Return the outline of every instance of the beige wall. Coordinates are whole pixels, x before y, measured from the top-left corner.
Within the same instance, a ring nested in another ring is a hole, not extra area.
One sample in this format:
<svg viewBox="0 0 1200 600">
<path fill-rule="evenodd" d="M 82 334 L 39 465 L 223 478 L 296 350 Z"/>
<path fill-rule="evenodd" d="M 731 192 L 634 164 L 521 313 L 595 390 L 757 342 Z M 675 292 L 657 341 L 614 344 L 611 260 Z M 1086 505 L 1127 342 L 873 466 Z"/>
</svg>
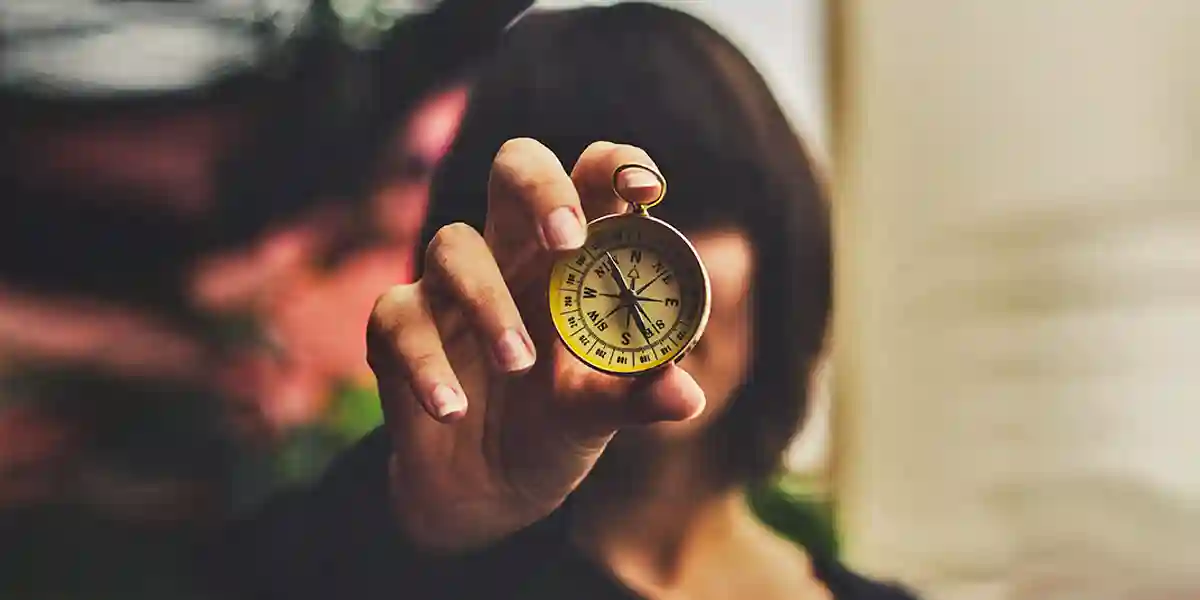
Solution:
<svg viewBox="0 0 1200 600">
<path fill-rule="evenodd" d="M 838 33 L 839 79 L 834 158 L 839 249 L 838 378 L 839 483 L 849 560 L 869 572 L 902 577 L 936 600 L 1200 598 L 1200 165 L 1197 154 L 1200 126 L 1200 3 L 1193 0 L 1017 0 L 1006 2 L 947 0 L 844 0 Z"/>
</svg>

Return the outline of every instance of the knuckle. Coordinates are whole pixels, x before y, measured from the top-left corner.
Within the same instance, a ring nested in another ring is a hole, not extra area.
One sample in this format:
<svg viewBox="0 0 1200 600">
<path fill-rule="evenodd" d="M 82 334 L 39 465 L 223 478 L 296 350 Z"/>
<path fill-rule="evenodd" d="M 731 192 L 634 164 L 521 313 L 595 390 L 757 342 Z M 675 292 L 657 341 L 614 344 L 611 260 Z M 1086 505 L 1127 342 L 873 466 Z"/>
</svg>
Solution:
<svg viewBox="0 0 1200 600">
<path fill-rule="evenodd" d="M 394 355 L 395 349 L 394 341 L 398 333 L 404 326 L 405 320 L 415 313 L 413 309 L 417 300 L 416 284 L 407 284 L 392 287 L 377 298 L 368 319 L 366 336 L 367 340 L 367 362 L 373 366 L 377 360 Z"/>
<path fill-rule="evenodd" d="M 502 285 L 488 281 L 478 281 L 470 291 L 470 301 L 477 312 L 496 312 L 501 309 L 503 300 L 508 291 Z"/>
<path fill-rule="evenodd" d="M 430 243 L 430 252 L 445 252 L 450 249 L 460 246 L 471 241 L 479 235 L 473 227 L 463 222 L 454 222 L 440 228 L 435 234 Z"/>
<path fill-rule="evenodd" d="M 545 168 L 550 162 L 558 160 L 549 150 L 531 138 L 513 138 L 504 143 L 494 159 L 489 184 L 492 189 L 506 192 L 527 198 L 532 196 L 532 192 L 554 182 L 555 174 L 553 169 Z"/>
<path fill-rule="evenodd" d="M 450 269 L 455 253 L 460 252 L 472 246 L 480 237 L 479 233 L 471 226 L 462 222 L 455 222 L 440 228 L 431 240 L 427 249 L 426 258 L 427 264 L 444 272 Z"/>
<path fill-rule="evenodd" d="M 497 153 L 494 162 L 497 165 L 508 165 L 515 161 L 519 161 L 522 155 L 540 148 L 541 144 L 533 138 L 527 137 L 517 137 L 509 139 L 502 144 Z"/>
<path fill-rule="evenodd" d="M 588 145 L 586 149 L 581 153 L 580 157 L 587 157 L 600 156 L 613 150 L 617 145 L 608 141 L 595 141 Z"/>
<path fill-rule="evenodd" d="M 389 330 L 396 317 L 399 307 L 412 295 L 409 289 L 413 284 L 393 286 L 378 296 L 375 301 L 368 320 L 368 333 L 376 333 Z"/>
<path fill-rule="evenodd" d="M 498 181 L 502 182 L 511 181 L 519 177 L 523 170 L 522 165 L 527 162 L 527 158 L 533 151 L 532 146 L 538 143 L 530 138 L 513 138 L 503 143 L 493 160 L 490 179 L 494 182 Z"/>
<path fill-rule="evenodd" d="M 440 349 L 427 344 L 413 349 L 404 359 L 410 373 L 415 373 L 419 374 L 426 373 L 432 374 L 433 371 L 439 370 L 442 363 Z"/>
</svg>

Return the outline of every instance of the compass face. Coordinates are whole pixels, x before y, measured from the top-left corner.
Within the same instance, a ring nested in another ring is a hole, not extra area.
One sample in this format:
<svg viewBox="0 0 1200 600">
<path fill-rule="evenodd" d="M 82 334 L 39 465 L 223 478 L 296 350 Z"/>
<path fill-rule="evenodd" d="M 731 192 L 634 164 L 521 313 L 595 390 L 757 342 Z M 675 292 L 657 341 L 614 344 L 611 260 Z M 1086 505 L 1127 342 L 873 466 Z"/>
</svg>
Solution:
<svg viewBox="0 0 1200 600">
<path fill-rule="evenodd" d="M 589 224 L 588 241 L 582 248 L 559 259 L 553 267 L 549 284 L 549 307 L 558 333 L 573 354 L 591 367 L 610 374 L 629 375 L 647 372 L 681 359 L 699 339 L 707 322 L 710 299 L 708 276 L 694 248 L 678 231 L 661 221 L 648 216 L 632 214 L 604 217 Z"/>
</svg>

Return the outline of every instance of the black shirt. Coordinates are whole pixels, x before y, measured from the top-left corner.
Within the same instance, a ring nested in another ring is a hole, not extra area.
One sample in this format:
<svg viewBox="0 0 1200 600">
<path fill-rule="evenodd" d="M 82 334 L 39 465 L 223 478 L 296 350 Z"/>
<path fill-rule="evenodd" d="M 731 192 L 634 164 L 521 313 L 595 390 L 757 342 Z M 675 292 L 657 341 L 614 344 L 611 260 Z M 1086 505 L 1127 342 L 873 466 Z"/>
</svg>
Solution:
<svg viewBox="0 0 1200 600">
<path fill-rule="evenodd" d="M 466 600 L 479 599 L 505 599 L 640 600 L 639 596 L 570 547 L 560 512 L 481 552 L 451 559 L 424 557 L 406 546 L 388 516 L 386 469 L 388 441 L 382 429 L 375 431 L 337 461 L 317 486 L 278 497 L 257 515 L 205 553 L 204 564 L 215 571 L 221 594 L 247 600 L 372 599 Z M 833 560 L 814 559 L 814 571 L 838 600 L 913 600 L 914 596 L 900 588 L 864 579 Z"/>
</svg>

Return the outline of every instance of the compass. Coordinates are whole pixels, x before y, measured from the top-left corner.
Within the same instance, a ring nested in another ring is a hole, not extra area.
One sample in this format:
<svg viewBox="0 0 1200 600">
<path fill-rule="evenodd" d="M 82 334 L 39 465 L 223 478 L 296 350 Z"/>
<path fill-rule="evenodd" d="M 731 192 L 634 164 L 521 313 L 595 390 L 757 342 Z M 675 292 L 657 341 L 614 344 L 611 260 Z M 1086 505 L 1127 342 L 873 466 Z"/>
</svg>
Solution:
<svg viewBox="0 0 1200 600">
<path fill-rule="evenodd" d="M 616 188 L 616 175 L 628 168 L 646 168 L 630 164 L 615 170 L 613 190 L 629 204 L 626 212 L 598 218 L 588 223 L 587 241 L 579 249 L 558 257 L 552 268 L 548 289 L 550 316 L 561 339 L 573 355 L 595 370 L 614 375 L 634 375 L 646 373 L 682 359 L 702 337 L 709 314 L 711 295 L 708 274 L 695 248 L 683 234 L 662 220 L 650 216 L 648 209 L 660 203 L 665 195 L 665 181 L 657 172 L 647 169 L 661 181 L 659 197 L 642 205 L 624 198 Z"/>
</svg>

